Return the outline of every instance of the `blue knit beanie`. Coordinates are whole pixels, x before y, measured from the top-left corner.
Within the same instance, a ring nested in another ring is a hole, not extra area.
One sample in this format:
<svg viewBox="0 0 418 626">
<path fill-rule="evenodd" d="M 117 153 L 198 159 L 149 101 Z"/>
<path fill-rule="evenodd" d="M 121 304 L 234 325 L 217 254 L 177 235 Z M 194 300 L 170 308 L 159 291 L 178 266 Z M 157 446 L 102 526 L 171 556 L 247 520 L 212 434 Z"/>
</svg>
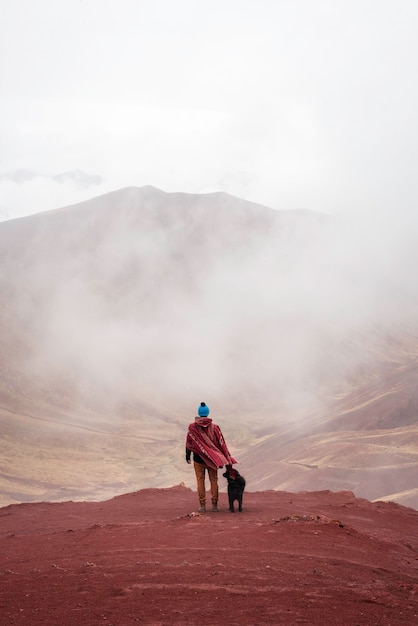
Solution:
<svg viewBox="0 0 418 626">
<path fill-rule="evenodd" d="M 206 402 L 201 402 L 199 407 L 198 408 L 198 413 L 199 417 L 206 417 L 209 415 L 210 411 L 209 407 L 204 403 Z"/>
</svg>

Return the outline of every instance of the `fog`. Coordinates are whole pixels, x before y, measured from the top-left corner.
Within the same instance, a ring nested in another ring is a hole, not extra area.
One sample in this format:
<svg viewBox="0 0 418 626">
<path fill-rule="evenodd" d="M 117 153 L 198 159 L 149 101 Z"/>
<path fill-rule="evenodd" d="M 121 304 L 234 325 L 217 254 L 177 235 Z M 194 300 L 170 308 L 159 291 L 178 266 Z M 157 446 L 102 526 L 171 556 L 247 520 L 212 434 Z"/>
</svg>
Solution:
<svg viewBox="0 0 418 626">
<path fill-rule="evenodd" d="M 104 475 L 144 486 L 171 484 L 174 466 L 180 481 L 184 425 L 191 419 L 198 401 L 207 400 L 214 416 L 241 447 L 263 461 L 262 449 L 251 447 L 255 439 L 297 424 L 305 435 L 318 416 L 327 420 L 329 404 L 370 381 L 379 381 L 387 393 L 387 372 L 396 372 L 399 404 L 387 420 L 390 429 L 406 410 L 405 427 L 416 415 L 413 362 L 417 355 L 417 208 L 416 146 L 418 142 L 417 37 L 418 3 L 377 0 L 212 1 L 209 5 L 189 0 L 78 0 L 2 0 L 0 27 L 0 322 L 0 395 L 6 433 L 4 460 L 31 473 L 30 457 L 37 444 L 46 457 L 56 450 L 53 473 L 68 461 L 61 479 L 66 485 L 77 467 L 82 483 L 90 471 L 101 491 Z M 392 428 L 386 447 L 390 459 L 400 438 Z M 102 464 L 107 451 L 115 464 Z M 336 434 L 335 447 L 346 449 Z M 408 473 L 409 452 L 403 458 Z M 101 444 L 89 436 L 96 431 Z"/>
<path fill-rule="evenodd" d="M 5 223 L 0 229 L 2 240 L 2 280 L 4 299 L 30 346 L 30 352 L 19 366 L 30 379 L 41 376 L 49 388 L 58 382 L 66 388 L 75 412 L 80 402 L 102 408 L 117 421 L 121 405 L 142 403 L 182 415 L 202 398 L 213 405 L 215 412 L 248 416 L 254 413 L 279 423 L 298 419 L 324 409 L 336 390 L 345 389 L 351 379 L 391 360 L 390 340 L 408 352 L 416 329 L 417 298 L 415 237 L 402 223 L 366 223 L 309 212 L 279 212 L 221 194 L 198 196 L 167 194 L 151 188 L 131 188 L 63 210 Z"/>
</svg>

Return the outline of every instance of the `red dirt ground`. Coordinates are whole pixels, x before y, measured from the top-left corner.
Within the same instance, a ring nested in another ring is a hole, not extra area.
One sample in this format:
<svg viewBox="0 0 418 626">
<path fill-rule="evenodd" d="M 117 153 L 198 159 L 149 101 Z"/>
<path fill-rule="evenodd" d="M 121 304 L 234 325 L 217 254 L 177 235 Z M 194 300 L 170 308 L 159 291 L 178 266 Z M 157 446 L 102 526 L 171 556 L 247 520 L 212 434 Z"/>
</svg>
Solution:
<svg viewBox="0 0 418 626">
<path fill-rule="evenodd" d="M 105 624 L 109 626 L 144 624 L 156 626 L 182 625 L 294 625 L 371 626 L 418 625 L 418 511 L 390 503 L 374 503 L 354 497 L 351 492 L 315 492 L 293 493 L 269 491 L 244 494 L 244 512 L 231 514 L 228 510 L 226 494 L 221 494 L 219 513 L 197 514 L 197 494 L 180 484 L 170 489 L 148 489 L 103 502 L 85 503 L 34 503 L 8 506 L 0 509 L 0 624 L 65 626 Z"/>
</svg>

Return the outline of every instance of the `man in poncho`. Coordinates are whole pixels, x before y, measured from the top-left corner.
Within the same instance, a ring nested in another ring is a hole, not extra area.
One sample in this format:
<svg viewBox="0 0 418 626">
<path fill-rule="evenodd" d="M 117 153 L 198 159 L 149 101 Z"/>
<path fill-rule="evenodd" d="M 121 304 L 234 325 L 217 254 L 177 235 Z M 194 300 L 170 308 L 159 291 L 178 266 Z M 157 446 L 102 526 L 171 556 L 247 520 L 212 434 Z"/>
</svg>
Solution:
<svg viewBox="0 0 418 626">
<path fill-rule="evenodd" d="M 200 507 L 198 512 L 205 512 L 206 506 L 205 474 L 207 470 L 209 476 L 211 491 L 212 511 L 218 511 L 218 477 L 217 470 L 225 465 L 231 465 L 238 462 L 230 454 L 222 433 L 218 425 L 214 424 L 209 416 L 210 409 L 203 401 L 198 408 L 198 415 L 193 423 L 189 424 L 186 440 L 186 459 L 187 463 L 191 463 L 191 456 L 193 452 L 194 469 L 196 474 L 198 495 Z"/>
</svg>

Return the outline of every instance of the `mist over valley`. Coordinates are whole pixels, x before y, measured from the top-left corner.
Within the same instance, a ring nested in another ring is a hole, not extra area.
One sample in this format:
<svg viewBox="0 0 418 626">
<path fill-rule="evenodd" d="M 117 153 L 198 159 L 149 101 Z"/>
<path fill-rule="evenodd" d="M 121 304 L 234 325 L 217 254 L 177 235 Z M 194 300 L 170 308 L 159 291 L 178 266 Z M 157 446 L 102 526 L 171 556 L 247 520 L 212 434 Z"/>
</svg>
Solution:
<svg viewBox="0 0 418 626">
<path fill-rule="evenodd" d="M 389 499 L 418 508 L 416 470 L 418 457 L 416 380 L 418 344 L 415 225 L 389 220 L 348 219 L 304 210 L 278 211 L 222 193 L 201 194 L 167 193 L 152 187 L 129 187 L 75 205 L 0 223 L 0 409 L 2 452 L 0 469 L 1 505 L 17 502 L 102 499 L 121 493 L 149 487 L 168 487 L 182 482 L 194 488 L 194 476 L 184 460 L 184 435 L 201 399 L 209 404 L 214 421 L 219 423 L 251 490 L 349 490 L 367 499 Z"/>
</svg>

